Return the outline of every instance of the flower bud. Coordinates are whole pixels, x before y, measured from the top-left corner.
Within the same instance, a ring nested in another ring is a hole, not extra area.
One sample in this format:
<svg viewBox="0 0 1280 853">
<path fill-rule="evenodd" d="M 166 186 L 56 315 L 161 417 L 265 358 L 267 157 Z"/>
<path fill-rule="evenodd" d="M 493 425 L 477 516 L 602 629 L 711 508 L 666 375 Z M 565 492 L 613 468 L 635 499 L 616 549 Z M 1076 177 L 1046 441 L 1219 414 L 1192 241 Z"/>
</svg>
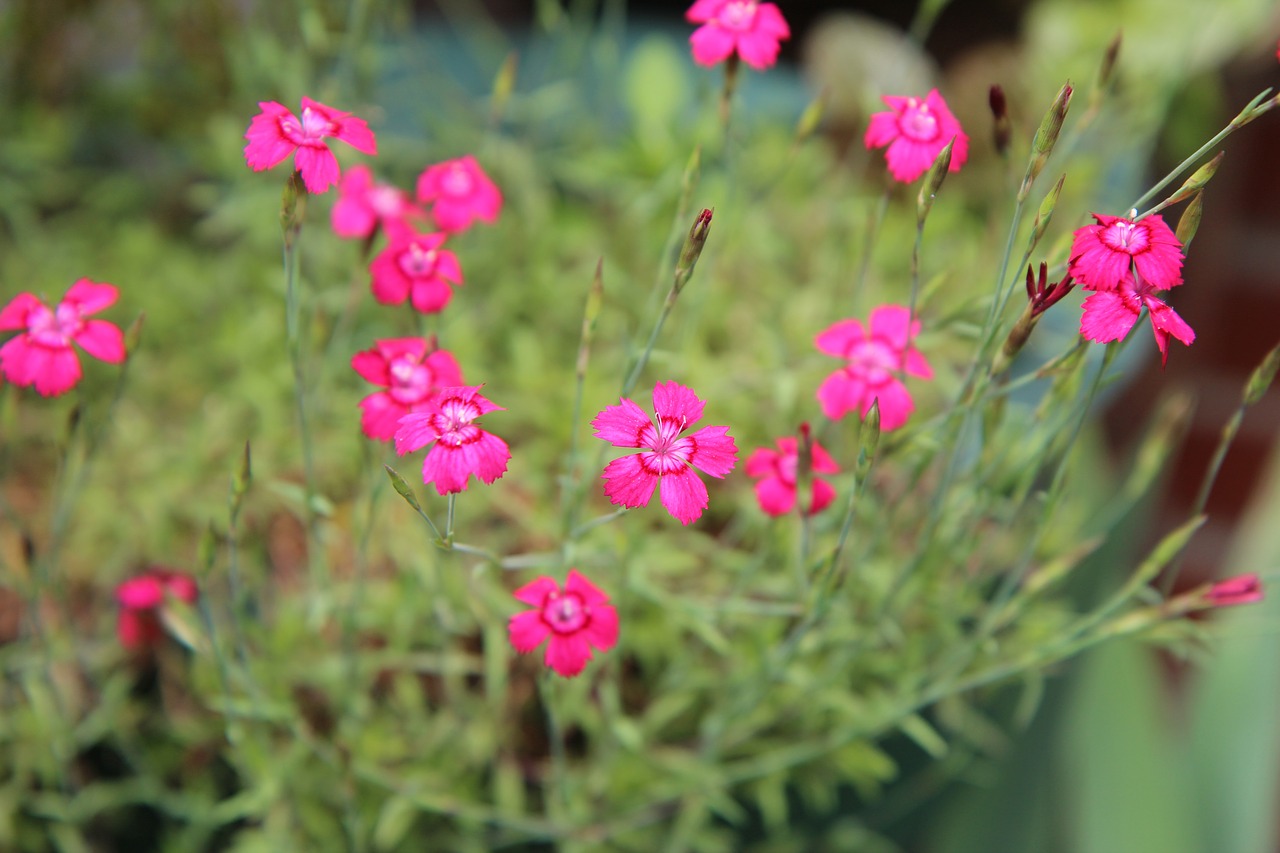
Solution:
<svg viewBox="0 0 1280 853">
<path fill-rule="evenodd" d="M 1280 367 L 1280 345 L 1277 345 L 1265 356 L 1263 360 L 1253 372 L 1246 386 L 1243 401 L 1246 406 L 1252 406 L 1259 402 L 1269 389 Z"/>
<path fill-rule="evenodd" d="M 921 186 L 917 200 L 917 218 L 918 226 L 922 226 L 933 205 L 937 193 L 948 172 L 955 140 L 952 138 L 936 157 Z"/>
<path fill-rule="evenodd" d="M 1202 217 L 1203 199 L 1203 193 L 1197 191 L 1180 218 L 1174 234 L 1182 245 L 1184 255 L 1197 231 Z"/>
<path fill-rule="evenodd" d="M 1038 128 L 1032 144 L 1032 157 L 1019 194 L 1019 198 L 1025 198 L 1033 182 L 1043 169 L 1059 137 L 1069 106 L 1073 90 L 1069 81 L 1060 90 Z"/>
<path fill-rule="evenodd" d="M 1012 133 L 1012 124 L 1008 114 L 1006 98 L 1002 87 L 998 85 L 992 85 L 989 90 L 989 104 L 993 118 L 993 142 L 996 150 L 1002 157 L 1007 155 Z"/>
<path fill-rule="evenodd" d="M 681 250 L 675 274 L 674 291 L 678 294 L 683 288 L 689 279 L 700 256 L 708 236 L 713 213 L 713 209 L 703 209 L 692 226 Z"/>
</svg>

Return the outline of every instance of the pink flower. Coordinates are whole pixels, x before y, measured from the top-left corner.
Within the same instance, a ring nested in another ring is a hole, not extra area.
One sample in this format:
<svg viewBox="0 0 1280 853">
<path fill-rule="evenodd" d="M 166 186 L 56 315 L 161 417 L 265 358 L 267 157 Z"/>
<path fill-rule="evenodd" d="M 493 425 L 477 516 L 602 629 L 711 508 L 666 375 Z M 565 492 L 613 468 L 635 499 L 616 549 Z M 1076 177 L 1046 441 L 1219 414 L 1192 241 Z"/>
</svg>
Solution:
<svg viewBox="0 0 1280 853">
<path fill-rule="evenodd" d="M 399 304 L 409 298 L 414 308 L 423 313 L 440 312 L 450 302 L 453 290 L 450 283 L 461 284 L 463 280 L 461 268 L 453 252 L 441 248 L 447 236 L 442 233 L 420 234 L 407 227 L 392 224 L 388 231 L 389 245 L 371 261 L 370 267 L 372 292 L 378 301 L 385 304 Z"/>
<path fill-rule="evenodd" d="M 359 404 L 362 409 L 361 427 L 365 435 L 373 440 L 393 440 L 402 416 L 422 409 L 445 387 L 462 385 L 463 380 L 459 366 L 450 352 L 436 349 L 435 343 L 419 338 L 377 339 L 374 348 L 356 353 L 351 360 L 352 367 L 362 378 L 385 389 L 366 396 Z"/>
<path fill-rule="evenodd" d="M 513 597 L 536 608 L 513 615 L 508 626 L 510 642 L 519 653 L 530 653 L 549 638 L 544 659 L 545 665 L 565 677 L 573 677 L 579 674 L 592 657 L 592 647 L 604 653 L 616 644 L 619 628 L 617 613 L 605 594 L 574 569 L 570 569 L 563 592 L 552 578 L 543 576 L 516 590 Z"/>
<path fill-rule="evenodd" d="M 261 113 L 254 117 L 244 137 L 249 141 L 244 150 L 246 162 L 255 172 L 273 167 L 293 153 L 295 169 L 300 172 L 307 190 L 313 193 L 323 193 L 340 178 L 340 169 L 336 158 L 327 146 L 326 139 L 336 138 L 369 155 L 376 155 L 376 139 L 364 121 L 303 97 L 301 101 L 302 117 L 298 118 L 287 108 L 276 102 L 259 102 Z"/>
<path fill-rule="evenodd" d="M 198 598 L 198 589 L 193 577 L 185 573 L 161 567 L 153 567 L 141 575 L 125 581 L 117 586 L 115 596 L 120 606 L 117 628 L 118 641 L 127 649 L 147 648 L 157 644 L 165 637 L 159 614 L 167 599 L 173 598 L 193 605 Z"/>
<path fill-rule="evenodd" d="M 895 430 L 905 424 L 914 408 L 912 398 L 899 376 L 905 373 L 927 379 L 932 378 L 932 371 L 924 356 L 909 344 L 920 331 L 919 321 L 910 321 L 908 308 L 897 305 L 885 305 L 872 310 L 869 320 L 869 333 L 856 318 L 839 321 L 820 333 L 815 340 L 817 348 L 825 354 L 848 360 L 847 365 L 829 376 L 818 389 L 817 396 L 826 417 L 836 419 L 855 409 L 864 418 L 875 400 L 879 401 L 881 431 Z"/>
<path fill-rule="evenodd" d="M 1182 247 L 1176 236 L 1158 214 L 1135 220 L 1094 213 L 1097 225 L 1085 226 L 1074 232 L 1068 272 L 1088 290 L 1114 290 L 1134 272 L 1152 289 L 1165 290 L 1180 284 L 1183 259 Z"/>
<path fill-rule="evenodd" d="M 339 197 L 332 208 L 331 217 L 333 229 L 339 237 L 368 239 L 380 227 L 385 231 L 391 223 L 403 223 L 407 220 L 425 217 L 425 213 L 413 204 L 407 192 L 391 185 L 374 181 L 368 166 L 358 165 L 346 170 L 339 185 Z"/>
<path fill-rule="evenodd" d="M 395 436 L 395 447 L 400 456 L 434 443 L 423 462 L 423 484 L 434 483 L 438 493 L 442 495 L 465 491 L 472 473 L 485 484 L 491 484 L 505 473 L 511 455 L 507 443 L 472 423 L 475 419 L 488 412 L 501 409 L 479 394 L 480 386 L 446 387 L 427 402 L 422 411 L 403 416 Z"/>
<path fill-rule="evenodd" d="M 417 183 L 417 198 L 424 203 L 434 203 L 431 212 L 438 227 L 447 232 L 457 232 L 467 229 L 477 219 L 490 223 L 495 221 L 502 207 L 502 196 L 496 185 L 491 181 L 471 154 L 464 157 L 429 166 L 419 177 Z"/>
<path fill-rule="evenodd" d="M 892 176 L 900 182 L 912 182 L 930 168 L 943 148 L 954 139 L 949 170 L 957 173 L 968 157 L 968 137 L 937 90 L 933 88 L 923 100 L 913 97 L 883 96 L 882 100 L 890 107 L 890 111 L 872 114 L 865 137 L 865 145 L 869 149 L 887 146 L 886 160 Z"/>
<path fill-rule="evenodd" d="M 780 41 L 790 38 L 790 29 L 777 4 L 752 0 L 697 0 L 686 12 L 687 22 L 702 24 L 689 38 L 695 63 L 706 66 L 712 66 L 727 59 L 735 52 L 749 65 L 761 71 L 775 64 L 780 48 Z"/>
<path fill-rule="evenodd" d="M 783 437 L 776 440 L 777 450 L 762 448 L 755 450 L 747 460 L 745 470 L 747 475 L 760 478 L 755 485 L 756 495 L 762 510 L 772 516 L 781 516 L 791 512 L 795 505 L 797 494 L 797 471 L 799 463 L 799 443 L 795 437 Z M 814 475 L 811 485 L 811 497 L 808 514 L 815 514 L 826 508 L 835 497 L 835 489 L 827 482 Z M 839 472 L 839 466 L 821 445 L 814 440 L 811 445 L 812 472 L 833 474 Z M 808 433 L 808 425 L 804 424 L 801 431 Z"/>
<path fill-rule="evenodd" d="M 47 396 L 57 395 L 72 389 L 83 375 L 73 343 L 83 348 L 89 355 L 110 363 L 121 363 L 126 355 L 123 334 L 117 326 L 102 320 L 86 320 L 86 316 L 105 309 L 116 301 L 119 291 L 112 285 L 81 278 L 71 286 L 61 302 L 53 310 L 31 293 L 19 293 L 0 313 L 0 330 L 24 330 L 0 347 L 0 370 L 9 381 L 18 386 L 34 385 L 38 393 Z"/>
<path fill-rule="evenodd" d="M 1154 295 L 1158 289 L 1144 281 L 1137 284 L 1132 276 L 1125 276 L 1115 289 L 1099 290 L 1084 301 L 1080 329 L 1082 336 L 1092 341 L 1105 343 L 1125 337 L 1137 321 L 1144 306 L 1148 311 L 1156 341 L 1162 357 L 1162 366 L 1167 360 L 1167 346 L 1170 335 L 1188 346 L 1195 340 L 1195 332 L 1173 309 Z"/>
<path fill-rule="evenodd" d="M 734 468 L 737 456 L 736 447 L 725 426 L 707 426 L 688 436 L 682 434 L 702 417 L 704 403 L 688 388 L 671 381 L 655 385 L 652 399 L 657 418 L 656 427 L 645 412 L 630 399 L 622 398 L 618 406 L 607 406 L 592 421 L 596 436 L 618 447 L 645 448 L 644 452 L 612 460 L 604 469 L 605 494 L 614 504 L 632 508 L 647 505 L 655 488 L 660 486 L 661 502 L 670 514 L 686 525 L 698 519 L 709 502 L 708 490 L 693 468 L 717 478 L 723 478 Z"/>
<path fill-rule="evenodd" d="M 1259 577 L 1255 574 L 1249 573 L 1212 584 L 1205 596 L 1212 606 L 1231 606 L 1256 602 L 1263 599 L 1264 593 Z"/>
</svg>

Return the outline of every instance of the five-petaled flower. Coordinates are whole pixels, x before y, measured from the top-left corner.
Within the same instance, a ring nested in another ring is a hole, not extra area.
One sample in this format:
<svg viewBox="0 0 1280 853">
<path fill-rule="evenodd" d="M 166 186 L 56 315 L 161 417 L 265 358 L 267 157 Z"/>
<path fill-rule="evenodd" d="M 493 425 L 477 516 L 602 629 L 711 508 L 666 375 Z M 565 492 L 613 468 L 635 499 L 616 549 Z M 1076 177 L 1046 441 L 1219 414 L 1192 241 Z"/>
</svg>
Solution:
<svg viewBox="0 0 1280 853">
<path fill-rule="evenodd" d="M 968 138 L 938 91 L 934 88 L 923 98 L 896 96 L 882 96 L 890 111 L 872 114 L 864 141 L 868 149 L 888 146 L 885 153 L 888 169 L 895 179 L 902 182 L 911 182 L 928 170 L 945 146 L 954 139 L 948 171 L 956 173 L 967 160 Z"/>
<path fill-rule="evenodd" d="M 762 70 L 775 64 L 780 48 L 780 42 L 790 37 L 789 27 L 778 6 L 773 3 L 754 0 L 697 0 L 686 12 L 686 20 L 700 25 L 690 37 L 693 58 L 699 65 L 712 66 L 727 59 L 735 53 L 750 66 Z"/>
<path fill-rule="evenodd" d="M 906 373 L 926 379 L 932 378 L 932 369 L 924 357 L 911 343 L 920 331 L 919 321 L 911 321 L 906 306 L 884 305 L 871 311 L 868 331 L 857 318 L 838 321 L 815 338 L 816 347 L 824 353 L 847 361 L 846 365 L 830 375 L 819 388 L 817 397 L 826 416 L 835 420 L 856 409 L 864 418 L 875 401 L 879 401 L 881 431 L 895 430 L 905 424 L 914 408 L 912 398 L 899 376 Z"/>
<path fill-rule="evenodd" d="M 97 283 L 83 277 L 75 282 L 58 305 L 52 309 L 31 293 L 20 293 L 0 311 L 0 330 L 23 330 L 0 348 L 0 370 L 8 381 L 19 386 L 35 386 L 37 392 L 46 396 L 58 395 L 72 389 L 83 375 L 73 344 L 79 344 L 89 355 L 110 363 L 121 363 L 126 355 L 123 333 L 118 327 L 107 321 L 85 319 L 89 315 L 109 307 L 118 298 L 118 289 L 109 284 Z"/>
<path fill-rule="evenodd" d="M 1114 289 L 1098 290 L 1084 301 L 1080 327 L 1081 334 L 1088 340 L 1105 343 L 1121 339 L 1127 335 L 1137 321 L 1143 308 L 1147 309 L 1163 366 L 1167 361 L 1168 338 L 1172 336 L 1187 346 L 1195 340 L 1195 332 L 1173 309 L 1155 295 L 1158 289 L 1145 281 L 1135 282 L 1134 276 L 1125 276 Z"/>
<path fill-rule="evenodd" d="M 1221 607 L 1251 603 L 1262 600 L 1264 596 L 1263 587 L 1257 574 L 1249 573 L 1214 583 L 1205 594 L 1208 602 L 1213 606 Z"/>
<path fill-rule="evenodd" d="M 542 576 L 516 590 L 513 597 L 535 608 L 511 616 L 508 625 L 509 639 L 515 649 L 522 654 L 530 652 L 549 639 L 544 657 L 545 665 L 566 678 L 580 674 L 592 656 L 592 647 L 604 653 L 616 644 L 619 627 L 617 613 L 605 594 L 574 569 L 570 569 L 562 592 L 553 578 Z"/>
<path fill-rule="evenodd" d="M 1174 233 L 1158 214 L 1134 220 L 1094 213 L 1097 224 L 1085 226 L 1075 231 L 1067 271 L 1088 290 L 1111 290 L 1120 287 L 1123 281 L 1135 275 L 1149 287 L 1158 290 L 1165 290 L 1180 284 L 1183 259 L 1182 246 Z"/>
<path fill-rule="evenodd" d="M 781 437 L 776 440 L 777 450 L 770 448 L 757 448 L 744 465 L 747 475 L 760 478 L 754 486 L 761 510 L 772 516 L 781 516 L 793 510 L 797 499 L 801 446 L 796 437 Z M 807 513 L 815 514 L 826 508 L 835 497 L 835 489 L 825 480 L 811 476 L 811 496 Z M 808 441 L 811 473 L 836 474 L 840 469 L 836 462 L 816 440 Z M 808 424 L 803 424 L 801 437 L 808 437 Z"/>
<path fill-rule="evenodd" d="M 475 419 L 491 411 L 502 410 L 479 393 L 481 386 L 446 387 L 427 402 L 422 411 L 408 414 L 401 418 L 395 437 L 397 454 L 402 455 L 432 444 L 425 458 L 422 471 L 424 484 L 434 483 L 438 493 L 442 495 L 464 491 L 472 474 L 486 484 L 491 484 L 505 473 L 511 454 L 507 444 L 501 439 L 485 431 L 474 423 Z"/>
<path fill-rule="evenodd" d="M 462 284 L 463 278 L 460 265 L 455 254 L 442 247 L 447 236 L 439 232 L 423 234 L 403 225 L 392 223 L 388 229 L 389 244 L 370 263 L 372 293 L 382 304 L 400 304 L 408 298 L 415 309 L 423 314 L 441 311 L 451 300 L 453 290 L 451 284 Z"/>
<path fill-rule="evenodd" d="M 619 405 L 605 407 L 592 421 L 595 436 L 619 447 L 644 448 L 643 452 L 615 459 L 606 466 L 603 473 L 605 495 L 616 505 L 632 508 L 648 505 L 655 487 L 659 488 L 661 501 L 670 514 L 686 525 L 698 519 L 710 501 L 706 486 L 695 472 L 695 468 L 713 477 L 724 478 L 736 464 L 737 449 L 725 426 L 707 426 L 688 436 L 683 433 L 701 418 L 704 404 L 692 390 L 673 381 L 655 385 L 652 399 L 657 419 L 656 425 L 642 409 L 630 399 L 622 398 Z"/>
<path fill-rule="evenodd" d="M 193 605 L 198 597 L 197 585 L 193 577 L 186 573 L 162 567 L 153 567 L 140 575 L 125 581 L 117 586 L 115 596 L 120 608 L 117 625 L 118 640 L 125 649 L 149 648 L 160 642 L 165 635 L 159 614 L 168 599 L 175 599 Z"/>
<path fill-rule="evenodd" d="M 373 348 L 356 353 L 351 360 L 352 368 L 364 379 L 385 389 L 366 396 L 359 404 L 362 410 L 361 426 L 365 435 L 372 439 L 385 441 L 394 439 L 401 417 L 416 411 L 421 411 L 442 388 L 462 385 L 463 381 L 459 365 L 451 353 L 436 348 L 435 343 L 421 338 L 377 339 Z"/>
<path fill-rule="evenodd" d="M 373 180 L 373 173 L 367 166 L 358 165 L 346 170 L 339 184 L 339 197 L 332 208 L 331 220 L 334 231 L 339 237 L 368 239 L 380 226 L 384 231 L 393 223 L 406 223 L 410 220 L 425 219 L 425 212 L 413 204 L 408 193 L 400 188 Z"/>
<path fill-rule="evenodd" d="M 431 213 L 438 227 L 447 232 L 458 232 L 467 229 L 477 219 L 490 223 L 495 221 L 500 212 L 503 199 L 500 191 L 471 154 L 430 166 L 418 177 L 416 189 L 418 199 L 425 204 L 432 204 Z"/>
<path fill-rule="evenodd" d="M 374 135 L 363 120 L 303 97 L 301 101 L 301 119 L 278 102 L 259 102 L 261 112 L 253 118 L 245 134 L 248 143 L 243 150 L 247 164 L 256 171 L 272 168 L 293 153 L 295 168 L 301 175 L 307 190 L 312 193 L 323 193 L 340 178 L 340 168 L 335 156 L 329 149 L 325 139 L 336 138 L 369 155 L 376 155 L 376 143 Z"/>
</svg>

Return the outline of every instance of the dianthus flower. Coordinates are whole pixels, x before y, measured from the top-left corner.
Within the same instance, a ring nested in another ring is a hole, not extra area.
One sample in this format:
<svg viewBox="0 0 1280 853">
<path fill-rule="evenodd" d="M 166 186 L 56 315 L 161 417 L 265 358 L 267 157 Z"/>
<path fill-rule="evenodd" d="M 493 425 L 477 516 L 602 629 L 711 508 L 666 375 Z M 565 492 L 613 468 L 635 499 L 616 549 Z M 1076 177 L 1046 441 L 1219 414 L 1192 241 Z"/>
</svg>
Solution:
<svg viewBox="0 0 1280 853">
<path fill-rule="evenodd" d="M 1264 593 L 1262 585 L 1257 574 L 1250 573 L 1214 583 L 1205 594 L 1208 601 L 1211 605 L 1219 607 L 1253 603 L 1263 599 Z"/>
<path fill-rule="evenodd" d="M 579 674 L 592 657 L 591 647 L 605 653 L 617 643 L 619 626 L 617 613 L 605 594 L 574 569 L 570 569 L 562 592 L 554 579 L 543 575 L 512 593 L 516 599 L 537 608 L 512 615 L 508 627 L 510 643 L 520 653 L 530 653 L 549 638 L 544 657 L 545 665 L 565 677 L 573 677 Z"/>
<path fill-rule="evenodd" d="M 394 224 L 388 229 L 389 244 L 370 263 L 372 293 L 378 301 L 385 304 L 399 304 L 409 298 L 414 308 L 423 314 L 441 311 L 451 300 L 453 290 L 451 284 L 461 284 L 464 278 L 457 258 L 451 251 L 441 248 L 447 236 L 440 232 L 425 234 L 418 233 L 408 227 Z"/>
<path fill-rule="evenodd" d="M 425 204 L 432 204 L 431 213 L 438 227 L 447 232 L 458 232 L 467 229 L 477 219 L 490 223 L 495 221 L 500 212 L 503 200 L 500 191 L 481 168 L 473 156 L 469 155 L 430 166 L 419 176 L 416 189 L 418 199 Z"/>
<path fill-rule="evenodd" d="M 126 355 L 123 334 L 118 327 L 108 321 L 84 319 L 89 315 L 109 307 L 118 298 L 118 289 L 109 284 L 97 283 L 83 277 L 75 282 L 58 305 L 52 309 L 31 293 L 20 293 L 0 311 L 0 330 L 24 330 L 0 347 L 0 370 L 9 381 L 18 386 L 34 386 L 40 395 L 51 396 L 60 394 L 72 389 L 83 375 L 73 344 L 79 344 L 89 355 L 110 363 L 121 363 Z"/>
<path fill-rule="evenodd" d="M 1084 301 L 1080 329 L 1082 335 L 1089 340 L 1103 343 L 1121 339 L 1127 335 L 1137 321 L 1144 306 L 1150 317 L 1153 331 L 1164 365 L 1167 361 L 1168 340 L 1171 336 L 1188 346 L 1195 340 L 1195 332 L 1172 308 L 1155 296 L 1157 288 L 1144 281 L 1136 282 L 1132 276 L 1123 277 L 1116 288 L 1096 291 Z"/>
<path fill-rule="evenodd" d="M 652 399 L 658 425 L 632 400 L 623 397 L 618 406 L 607 406 L 592 421 L 596 436 L 618 447 L 645 448 L 644 452 L 615 459 L 606 466 L 602 475 L 605 494 L 613 504 L 633 508 L 647 505 L 656 486 L 660 491 L 661 502 L 670 514 L 686 525 L 698 519 L 710 501 L 706 487 L 693 468 L 717 478 L 725 477 L 736 464 L 737 449 L 725 426 L 707 426 L 688 436 L 682 434 L 701 418 L 704 404 L 692 390 L 673 381 L 655 385 Z"/>
<path fill-rule="evenodd" d="M 756 496 L 762 510 L 772 516 L 782 516 L 792 511 L 796 503 L 798 487 L 799 443 L 795 437 L 781 437 L 776 440 L 777 451 L 771 448 L 757 448 L 746 461 L 745 471 L 748 476 L 761 478 L 755 483 Z M 827 482 L 814 475 L 811 479 L 811 496 L 807 513 L 813 515 L 825 509 L 835 497 L 835 489 Z M 839 466 L 819 443 L 811 441 L 811 472 L 833 474 L 840 472 Z"/>
<path fill-rule="evenodd" d="M 932 371 L 924 356 L 909 343 L 920 331 L 919 321 L 910 321 L 908 308 L 897 305 L 885 305 L 872 310 L 869 320 L 869 331 L 855 318 L 837 322 L 819 334 L 814 342 L 822 353 L 847 360 L 846 366 L 831 374 L 818 389 L 817 396 L 826 417 L 836 419 L 855 409 L 864 418 L 874 402 L 879 401 L 881 431 L 895 430 L 905 424 L 914 408 L 912 398 L 899 376 L 905 373 L 927 379 L 932 378 Z"/>
<path fill-rule="evenodd" d="M 1134 273 L 1152 289 L 1165 290 L 1180 284 L 1183 259 L 1182 246 L 1174 233 L 1157 213 L 1135 220 L 1095 213 L 1096 225 L 1085 226 L 1075 231 L 1070 256 L 1068 271 L 1087 290 L 1113 290 Z"/>
<path fill-rule="evenodd" d="M 117 634 L 120 644 L 128 650 L 154 646 L 164 638 L 164 632 L 159 613 L 170 597 L 192 605 L 197 601 L 198 593 L 196 582 L 189 574 L 161 567 L 154 567 L 140 575 L 125 581 L 117 586 L 115 596 L 120 608 L 117 625 Z"/>
<path fill-rule="evenodd" d="M 380 226 L 384 231 L 393 223 L 404 223 L 408 220 L 425 218 L 425 213 L 412 202 L 407 192 L 395 186 L 375 181 L 368 166 L 358 165 L 346 170 L 339 184 L 339 197 L 331 210 L 331 220 L 334 231 L 339 237 L 368 239 Z"/>
<path fill-rule="evenodd" d="M 464 381 L 458 363 L 449 351 L 436 349 L 434 343 L 421 338 L 378 339 L 372 349 L 355 353 L 351 362 L 352 368 L 364 379 L 385 389 L 366 396 L 359 404 L 362 410 L 361 426 L 365 435 L 372 439 L 387 441 L 393 439 L 403 416 L 422 409 L 443 387 L 458 386 Z"/>
<path fill-rule="evenodd" d="M 254 117 L 245 134 L 248 143 L 243 150 L 247 164 L 256 171 L 272 168 L 293 153 L 295 168 L 301 175 L 307 190 L 312 193 L 323 193 L 340 178 L 340 168 L 336 158 L 327 146 L 326 139 L 336 138 L 369 155 L 376 155 L 376 139 L 363 120 L 302 97 L 300 119 L 284 106 L 276 102 L 259 102 L 261 113 Z"/>
<path fill-rule="evenodd" d="M 923 100 L 915 97 L 883 96 L 883 100 L 891 110 L 871 115 L 864 142 L 868 149 L 888 146 L 885 155 L 889 170 L 895 179 L 902 182 L 912 182 L 930 168 L 943 148 L 954 139 L 949 167 L 949 172 L 957 172 L 968 158 L 968 138 L 937 89 L 932 89 Z"/>
<path fill-rule="evenodd" d="M 476 418 L 495 410 L 503 410 L 479 394 L 481 386 L 458 386 L 444 388 L 426 404 L 422 411 L 408 414 L 401 418 L 395 437 L 395 446 L 398 454 L 403 455 L 433 443 L 425 458 L 422 471 L 424 484 L 434 483 L 438 493 L 442 495 L 465 491 L 472 473 L 485 484 L 491 484 L 505 473 L 511 455 L 507 443 L 472 423 Z"/>
<path fill-rule="evenodd" d="M 780 48 L 780 41 L 790 38 L 789 27 L 780 10 L 774 3 L 751 0 L 697 0 L 686 12 L 686 19 L 691 23 L 703 24 L 690 35 L 693 58 L 699 65 L 712 66 L 727 59 L 736 51 L 743 61 L 760 71 L 775 64 Z"/>
</svg>

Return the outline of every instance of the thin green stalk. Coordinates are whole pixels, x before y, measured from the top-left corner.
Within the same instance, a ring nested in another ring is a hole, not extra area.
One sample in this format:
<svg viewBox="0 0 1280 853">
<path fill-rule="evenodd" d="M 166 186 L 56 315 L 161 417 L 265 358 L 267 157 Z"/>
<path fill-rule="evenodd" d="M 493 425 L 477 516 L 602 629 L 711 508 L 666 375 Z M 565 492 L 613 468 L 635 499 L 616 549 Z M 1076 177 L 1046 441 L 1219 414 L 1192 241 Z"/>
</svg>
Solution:
<svg viewBox="0 0 1280 853">
<path fill-rule="evenodd" d="M 864 286 L 874 248 L 879 231 L 886 215 L 893 188 L 892 184 L 886 176 L 884 190 L 877 201 L 876 205 L 867 221 L 862 254 L 854 280 L 850 301 L 855 303 Z"/>
</svg>

